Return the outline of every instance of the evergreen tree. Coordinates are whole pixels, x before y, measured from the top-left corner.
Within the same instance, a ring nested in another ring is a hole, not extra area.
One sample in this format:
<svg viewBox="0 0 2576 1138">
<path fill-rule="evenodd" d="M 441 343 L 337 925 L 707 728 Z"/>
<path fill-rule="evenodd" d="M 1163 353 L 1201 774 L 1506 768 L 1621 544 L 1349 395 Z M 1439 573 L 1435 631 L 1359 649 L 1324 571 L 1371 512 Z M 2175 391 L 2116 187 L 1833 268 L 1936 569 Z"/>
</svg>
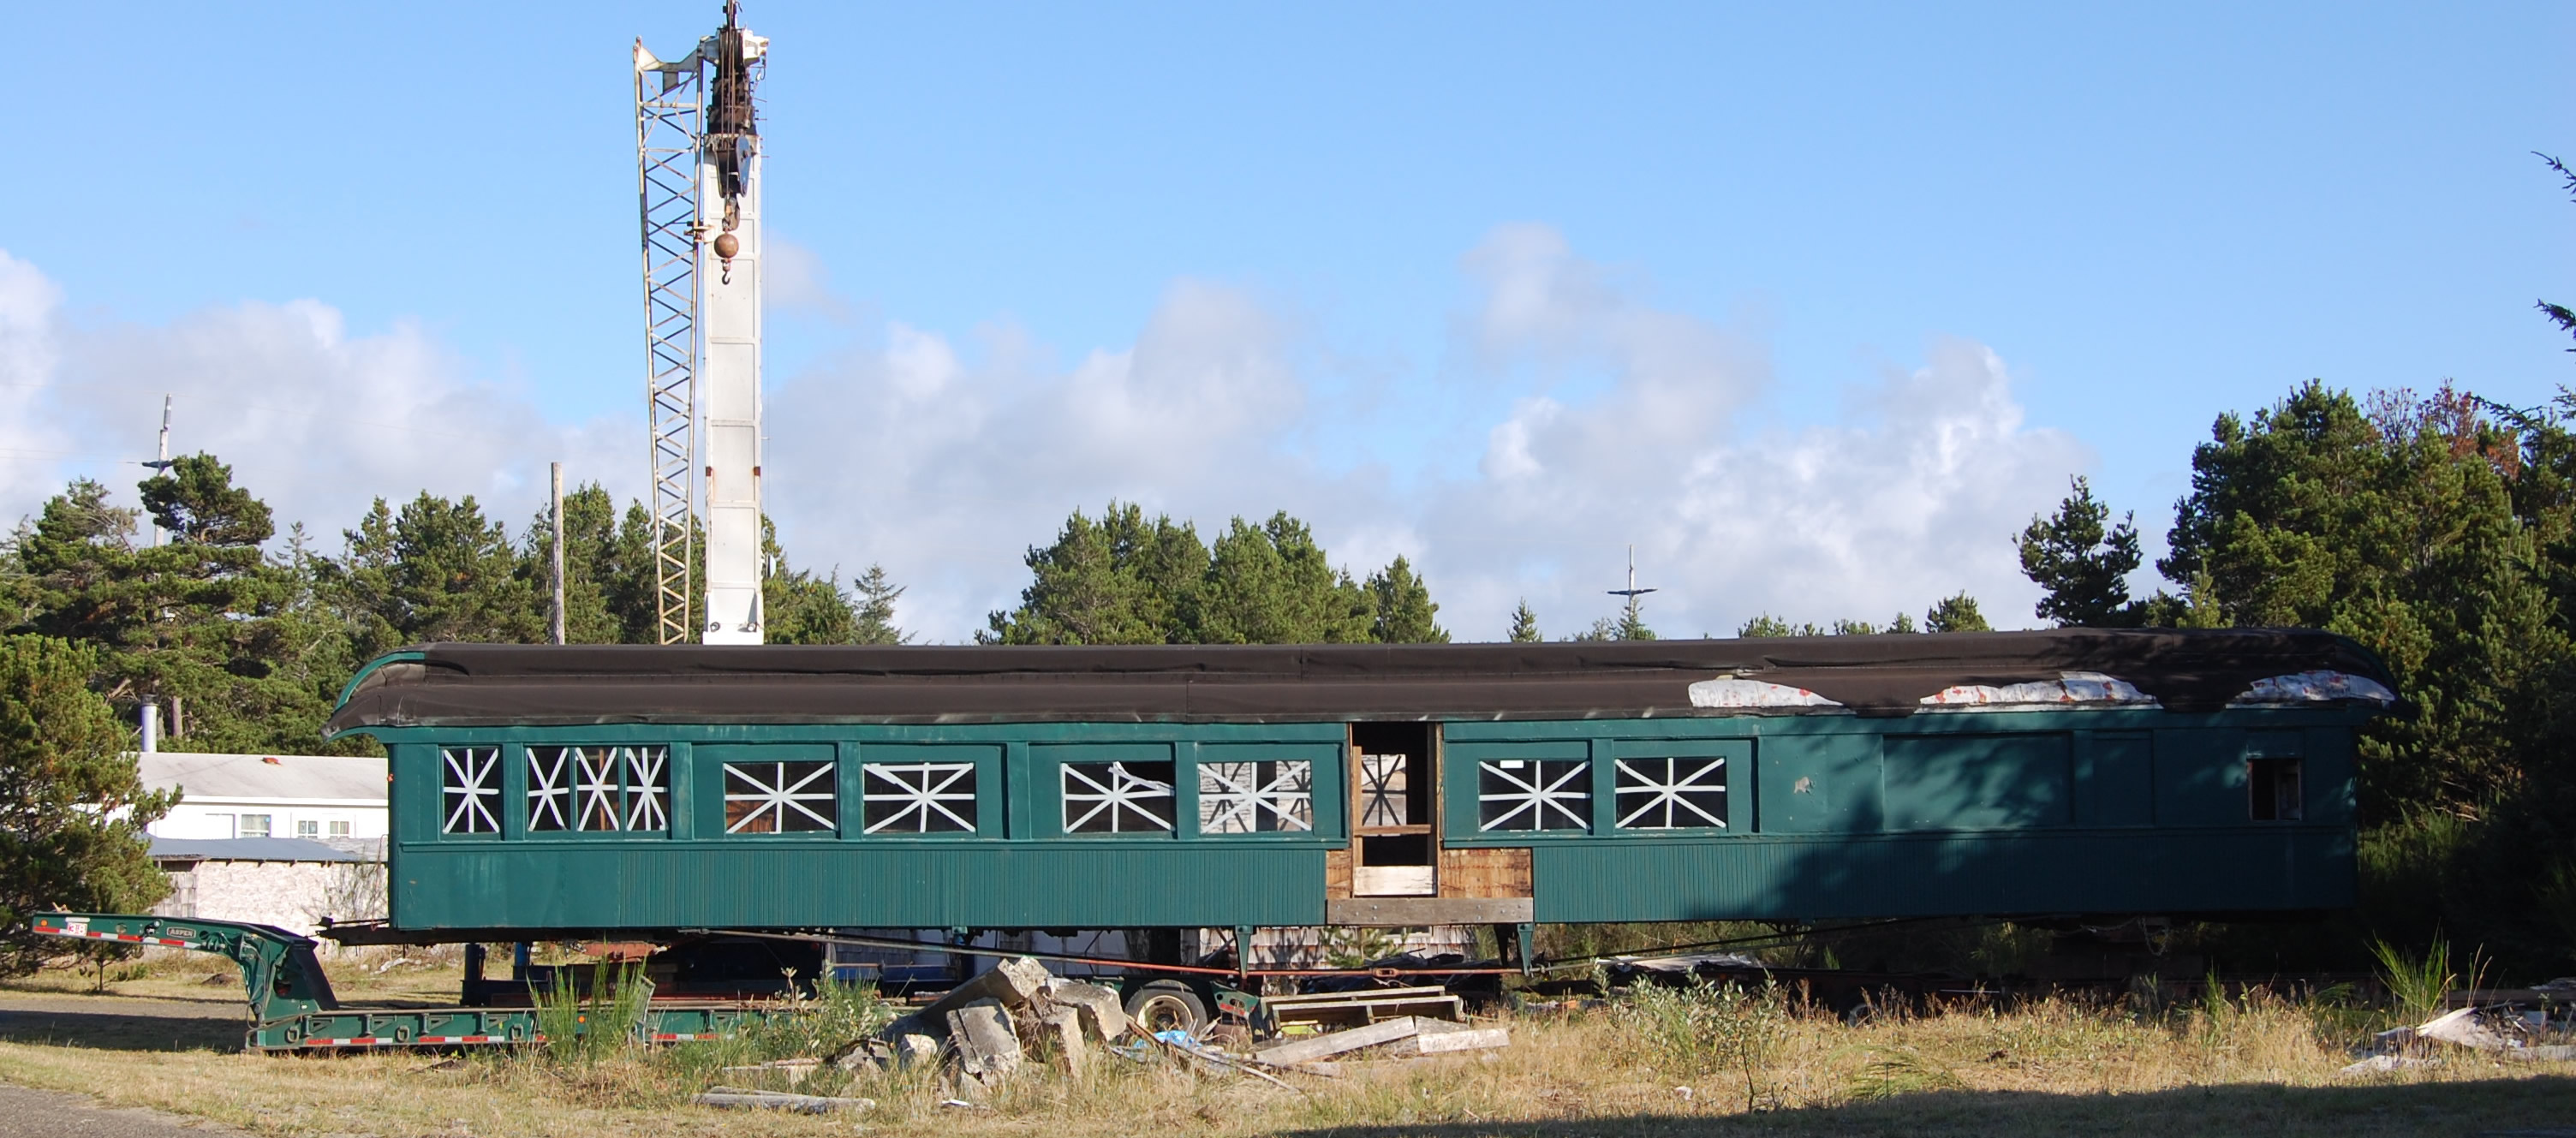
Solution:
<svg viewBox="0 0 2576 1138">
<path fill-rule="evenodd" d="M 1191 525 L 1160 516 L 1147 520 L 1139 506 L 1111 502 L 1098 522 L 1075 510 L 1053 544 L 1029 549 L 1025 559 L 1034 576 L 1015 611 L 991 614 L 988 631 L 977 634 L 979 642 L 1007 644 L 1123 644 L 1188 643 L 1197 639 L 1192 617 L 1197 591 L 1209 570 L 1210 554 Z"/>
<path fill-rule="evenodd" d="M 1963 591 L 1933 604 L 1925 614 L 1924 629 L 1929 633 L 1983 632 L 1992 630 L 1982 615 L 1975 599 Z"/>
<path fill-rule="evenodd" d="M 1764 613 L 1748 620 L 1738 627 L 1736 634 L 1737 638 L 1764 638 L 1818 636 L 1825 634 L 1825 630 L 1812 623 L 1794 625 L 1783 619 Z"/>
<path fill-rule="evenodd" d="M 1508 643 L 1538 643 L 1544 639 L 1539 627 L 1535 614 L 1524 598 L 1516 605 L 1508 635 Z"/>
<path fill-rule="evenodd" d="M 397 512 L 378 498 L 356 529 L 344 532 L 348 552 L 328 570 L 327 587 L 348 614 L 361 655 L 368 658 L 416 642 L 542 643 L 546 638 L 546 603 L 500 523 L 485 520 L 473 496 L 454 501 L 423 492 Z"/>
<path fill-rule="evenodd" d="M 176 796 L 145 791 L 130 747 L 132 740 L 109 705 L 87 687 L 102 666 L 97 649 L 47 636 L 0 636 L 0 930 L 0 973 L 27 974 L 60 949 L 60 942 L 25 931 L 27 917 L 44 910 L 142 912 L 167 894 L 168 883 L 150 859 L 145 826 L 167 813 Z"/>
<path fill-rule="evenodd" d="M 1196 592 L 1193 623 L 1199 642 L 1253 644 L 1352 643 L 1371 640 L 1372 603 L 1366 591 L 1346 573 L 1333 568 L 1306 525 L 1282 511 L 1258 527 L 1234 517 L 1225 533 L 1212 543 L 1206 579 Z"/>
<path fill-rule="evenodd" d="M 612 597 L 631 596 L 636 589 L 628 579 L 634 572 L 621 541 L 613 498 L 596 482 L 577 487 L 563 496 L 566 642 L 570 644 L 604 644 L 634 642 L 612 603 Z M 520 574 L 536 597 L 540 615 L 550 614 L 555 521 L 542 508 L 527 524 Z"/>
<path fill-rule="evenodd" d="M 1406 558 L 1399 555 L 1384 570 L 1370 576 L 1367 587 L 1374 613 L 1370 637 L 1380 643 L 1449 643 L 1450 635 L 1435 623 L 1438 605 L 1432 602 L 1427 587 L 1413 571 Z"/>
<path fill-rule="evenodd" d="M 2131 604 L 2126 578 L 2142 561 L 2133 512 L 2116 525 L 2108 525 L 2109 508 L 2093 499 L 2087 478 L 2072 478 L 2072 491 L 2052 517 L 2034 519 L 2017 540 L 2024 574 L 2048 593 L 2036 606 L 2036 614 L 2063 627 L 2128 627 L 2143 622 L 2144 610 Z"/>
<path fill-rule="evenodd" d="M 909 642 L 912 635 L 895 625 L 896 602 L 905 591 L 904 587 L 893 585 L 881 564 L 873 564 L 852 583 L 855 596 L 854 626 L 855 643 L 873 645 L 895 645 Z"/>
</svg>

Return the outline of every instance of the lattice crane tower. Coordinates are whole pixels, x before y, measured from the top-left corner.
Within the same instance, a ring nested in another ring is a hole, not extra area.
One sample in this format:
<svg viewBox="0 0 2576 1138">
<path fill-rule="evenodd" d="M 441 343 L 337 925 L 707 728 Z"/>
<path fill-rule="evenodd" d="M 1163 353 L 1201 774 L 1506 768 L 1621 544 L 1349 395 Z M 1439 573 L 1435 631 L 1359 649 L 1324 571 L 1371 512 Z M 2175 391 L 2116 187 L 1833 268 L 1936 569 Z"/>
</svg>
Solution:
<svg viewBox="0 0 2576 1138">
<path fill-rule="evenodd" d="M 761 590 L 761 358 L 762 300 L 761 158 L 753 95 L 765 72 L 767 41 L 740 26 L 738 0 L 727 0 L 723 25 L 676 62 L 660 60 L 636 41 L 635 88 L 647 349 L 648 428 L 659 642 L 674 643 L 695 635 L 707 644 L 757 644 L 763 641 Z M 701 530 L 703 535 L 703 598 L 693 589 Z"/>
</svg>

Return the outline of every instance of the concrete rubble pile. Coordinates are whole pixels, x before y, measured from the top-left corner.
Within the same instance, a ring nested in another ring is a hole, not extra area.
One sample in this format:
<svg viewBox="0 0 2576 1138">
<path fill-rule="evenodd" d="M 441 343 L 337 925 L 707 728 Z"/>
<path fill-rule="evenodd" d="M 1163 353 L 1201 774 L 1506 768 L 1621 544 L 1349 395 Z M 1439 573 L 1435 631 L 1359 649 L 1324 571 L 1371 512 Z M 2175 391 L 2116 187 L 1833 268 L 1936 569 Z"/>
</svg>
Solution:
<svg viewBox="0 0 2576 1138">
<path fill-rule="evenodd" d="M 2576 977 L 2557 979 L 2530 989 L 2488 990 L 2453 993 L 2449 1001 L 2461 1005 L 2413 1027 L 2400 1027 L 2377 1034 L 2360 1059 L 2340 1071 L 2347 1076 L 2437 1066 L 2441 1061 L 2436 1052 L 2457 1048 L 2505 1059 L 2576 1061 L 2576 1001 Z"/>
<path fill-rule="evenodd" d="M 1032 958 L 1009 959 L 926 1006 L 891 1022 L 876 1038 L 847 1047 L 830 1059 L 848 1070 L 864 1065 L 906 1067 L 951 1064 L 962 1085 L 991 1086 L 1029 1062 L 1045 1062 L 1076 1074 L 1085 1068 L 1099 1050 L 1115 1045 L 1133 1029 L 1116 989 L 1054 976 Z"/>
</svg>

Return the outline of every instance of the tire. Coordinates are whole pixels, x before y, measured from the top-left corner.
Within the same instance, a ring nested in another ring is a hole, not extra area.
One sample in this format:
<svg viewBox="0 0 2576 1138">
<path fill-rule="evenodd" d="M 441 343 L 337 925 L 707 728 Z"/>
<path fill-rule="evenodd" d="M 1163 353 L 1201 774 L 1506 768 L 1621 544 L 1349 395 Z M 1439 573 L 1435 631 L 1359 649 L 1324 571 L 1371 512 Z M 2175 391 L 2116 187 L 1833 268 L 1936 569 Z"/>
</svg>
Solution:
<svg viewBox="0 0 2576 1138">
<path fill-rule="evenodd" d="M 1124 1001 L 1125 1010 L 1136 1022 L 1139 1033 L 1148 1034 L 1168 1030 L 1180 1030 L 1196 1035 L 1212 1020 L 1202 997 L 1185 983 L 1167 979 L 1151 981 L 1136 988 Z"/>
</svg>

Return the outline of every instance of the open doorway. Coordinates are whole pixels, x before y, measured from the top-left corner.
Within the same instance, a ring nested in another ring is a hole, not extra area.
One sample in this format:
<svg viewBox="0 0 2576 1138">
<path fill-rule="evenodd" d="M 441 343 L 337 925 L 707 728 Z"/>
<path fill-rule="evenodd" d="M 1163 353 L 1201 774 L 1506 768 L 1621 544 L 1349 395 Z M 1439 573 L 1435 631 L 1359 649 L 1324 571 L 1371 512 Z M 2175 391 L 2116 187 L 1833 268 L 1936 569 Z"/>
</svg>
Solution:
<svg viewBox="0 0 2576 1138">
<path fill-rule="evenodd" d="M 1437 896 L 1438 890 L 1437 780 L 1438 725 L 1433 723 L 1353 723 L 1348 730 L 1351 760 L 1352 892 L 1354 896 Z"/>
</svg>

